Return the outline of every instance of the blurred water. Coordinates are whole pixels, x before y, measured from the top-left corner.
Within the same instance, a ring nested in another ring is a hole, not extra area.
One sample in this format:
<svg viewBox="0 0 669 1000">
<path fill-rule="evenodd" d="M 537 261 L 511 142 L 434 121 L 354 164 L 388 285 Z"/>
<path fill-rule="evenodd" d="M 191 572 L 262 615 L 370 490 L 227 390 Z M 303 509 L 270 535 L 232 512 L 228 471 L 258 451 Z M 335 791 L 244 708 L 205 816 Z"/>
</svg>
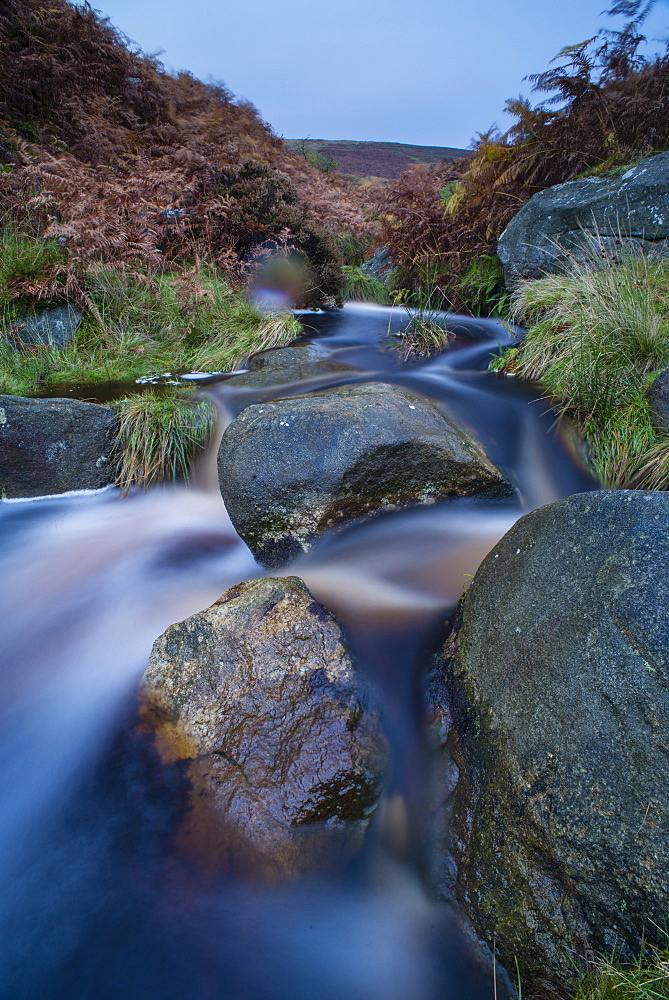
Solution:
<svg viewBox="0 0 669 1000">
<path fill-rule="evenodd" d="M 592 486 L 535 391 L 484 371 L 490 353 L 515 337 L 496 321 L 440 317 L 456 334 L 450 351 L 432 360 L 405 366 L 378 346 L 407 323 L 403 310 L 350 306 L 340 312 L 305 315 L 305 338 L 318 347 L 325 362 L 340 361 L 352 369 L 266 390 L 236 385 L 233 376 L 209 386 L 225 423 L 253 402 L 351 382 L 388 381 L 426 394 L 476 436 L 518 490 L 518 503 L 504 507 L 458 501 L 391 515 L 339 531 L 282 572 L 301 576 L 318 599 L 338 615 L 361 667 L 380 692 L 393 759 L 392 777 L 364 848 L 351 866 L 327 865 L 319 877 L 269 886 L 231 867 L 214 875 L 174 844 L 188 789 L 184 776 L 162 767 L 149 739 L 135 728 L 135 692 L 153 641 L 168 625 L 208 606 L 231 585 L 264 573 L 236 534 L 215 490 L 161 490 L 124 499 L 112 493 L 0 504 L 1 633 L 0 727 L 0 997 L 10 1000 L 120 1000 L 225 998 L 229 1000 L 484 1000 L 512 995 L 511 986 L 454 907 L 433 900 L 421 877 L 422 816 L 429 767 L 420 677 L 426 649 L 483 557 L 524 511 Z M 213 484 L 214 448 L 197 482 Z"/>
</svg>

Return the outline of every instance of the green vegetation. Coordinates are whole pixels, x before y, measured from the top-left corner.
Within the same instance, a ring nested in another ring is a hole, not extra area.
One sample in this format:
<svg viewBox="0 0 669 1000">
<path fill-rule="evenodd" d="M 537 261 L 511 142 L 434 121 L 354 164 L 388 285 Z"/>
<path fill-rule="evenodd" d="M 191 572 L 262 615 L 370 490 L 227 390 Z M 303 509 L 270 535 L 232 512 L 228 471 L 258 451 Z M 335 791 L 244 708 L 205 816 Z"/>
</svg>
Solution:
<svg viewBox="0 0 669 1000">
<path fill-rule="evenodd" d="M 5 328 L 17 319 L 21 311 L 25 312 L 32 302 L 31 292 L 39 291 L 41 296 L 47 295 L 52 299 L 63 292 L 66 251 L 56 238 L 46 239 L 10 224 L 0 229 L 0 324 Z"/>
<path fill-rule="evenodd" d="M 370 235 L 360 235 L 345 229 L 331 236 L 333 243 L 346 265 L 359 266 L 365 261 L 372 242 Z"/>
<path fill-rule="evenodd" d="M 76 272 L 74 299 L 67 298 L 67 283 L 61 279 L 67 268 L 65 252 L 58 243 L 11 227 L 0 232 L 0 392 L 15 395 L 31 395 L 66 384 L 87 385 L 104 382 L 132 382 L 138 379 L 196 371 L 231 372 L 251 353 L 287 343 L 301 333 L 301 326 L 292 315 L 263 316 L 211 268 L 145 274 L 128 268 L 89 264 Z M 122 399 L 115 404 L 120 419 L 118 484 L 127 487 L 185 478 L 193 456 L 206 444 L 214 424 L 213 412 L 189 388 L 168 393 L 147 392 Z M 41 306 L 70 301 L 85 314 L 74 340 L 62 348 L 46 345 L 21 346 L 15 324 Z"/>
<path fill-rule="evenodd" d="M 659 950 L 647 946 L 636 962 L 629 964 L 622 963 L 616 957 L 606 960 L 602 959 L 592 973 L 586 977 L 573 996 L 573 1000 L 669 1000 L 669 944 Z"/>
<path fill-rule="evenodd" d="M 485 254 L 473 258 L 462 278 L 458 282 L 456 288 L 459 297 L 466 309 L 474 315 L 501 318 L 508 316 L 510 301 L 510 296 L 505 287 L 501 262 L 496 255 Z"/>
<path fill-rule="evenodd" d="M 343 268 L 345 280 L 344 291 L 344 300 L 363 301 L 385 305 L 389 304 L 392 298 L 386 286 L 374 276 L 360 267 L 346 264 Z"/>
<path fill-rule="evenodd" d="M 12 339 L 12 324 L 17 318 L 16 300 L 4 301 L 4 321 L 0 326 L 0 392 L 29 396 L 63 383 L 84 384 L 111 381 L 131 381 L 139 378 L 194 371 L 229 372 L 252 352 L 287 343 L 300 333 L 299 323 L 290 315 L 265 317 L 211 270 L 165 273 L 149 277 L 138 272 L 103 266 L 88 269 L 81 279 L 82 295 L 77 304 L 88 310 L 74 341 L 59 350 L 48 346 L 17 350 Z"/>
<path fill-rule="evenodd" d="M 528 379 L 540 381 L 563 412 L 571 416 L 587 443 L 593 466 L 606 485 L 619 488 L 669 489 L 669 437 L 658 436 L 652 427 L 650 408 L 644 391 L 660 371 L 669 366 L 669 262 L 636 256 L 616 265 L 571 264 L 567 274 L 522 283 L 514 297 L 512 312 L 515 319 L 530 325 L 527 336 L 518 347 L 507 353 L 496 363 Z"/>
<path fill-rule="evenodd" d="M 156 483 L 187 479 L 193 459 L 205 448 L 215 428 L 216 416 L 212 403 L 198 399 L 191 389 L 166 396 L 154 393 L 135 395 L 120 400 L 113 405 L 119 416 L 120 428 L 117 440 L 119 461 L 118 484 L 125 489 L 138 486 L 145 488 Z"/>
<path fill-rule="evenodd" d="M 400 341 L 394 341 L 403 361 L 431 357 L 440 353 L 448 346 L 450 335 L 438 322 L 435 315 L 426 310 L 410 311 L 410 322 Z"/>
</svg>

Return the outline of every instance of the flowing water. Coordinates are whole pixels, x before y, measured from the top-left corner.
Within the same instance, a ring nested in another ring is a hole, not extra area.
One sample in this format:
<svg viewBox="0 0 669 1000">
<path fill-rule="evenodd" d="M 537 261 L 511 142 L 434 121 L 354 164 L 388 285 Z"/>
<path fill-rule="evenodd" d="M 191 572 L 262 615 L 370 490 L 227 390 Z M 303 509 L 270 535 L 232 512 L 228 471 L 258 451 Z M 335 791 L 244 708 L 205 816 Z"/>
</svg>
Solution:
<svg viewBox="0 0 669 1000">
<path fill-rule="evenodd" d="M 200 490 L 167 490 L 121 499 L 114 492 L 0 504 L 2 595 L 0 697 L 0 1000 L 215 1000 L 489 1000 L 513 994 L 503 970 L 493 966 L 454 904 L 437 903 L 423 882 L 422 823 L 429 765 L 420 677 L 426 650 L 462 591 L 463 580 L 524 511 L 595 485 L 573 456 L 536 390 L 485 371 L 490 354 L 515 338 L 497 321 L 441 317 L 455 335 L 450 350 L 433 359 L 407 366 L 382 347 L 388 336 L 407 326 L 404 311 L 351 305 L 338 313 L 305 316 L 305 341 L 319 348 L 324 361 L 344 366 L 295 383 L 258 389 L 221 378 L 209 386 L 225 423 L 253 402 L 349 383 L 384 380 L 426 394 L 474 435 L 518 490 L 518 503 L 504 506 L 460 501 L 391 514 L 338 531 L 281 572 L 298 575 L 344 625 L 359 666 L 380 692 L 393 760 L 392 776 L 363 848 L 351 864 L 334 863 L 317 876 L 270 885 L 230 867 L 214 874 L 174 844 L 188 789 L 182 775 L 162 767 L 148 737 L 135 727 L 136 690 L 153 641 L 168 625 L 210 605 L 228 587 L 264 573 L 237 536 L 212 485 L 214 449 L 196 477 Z"/>
</svg>

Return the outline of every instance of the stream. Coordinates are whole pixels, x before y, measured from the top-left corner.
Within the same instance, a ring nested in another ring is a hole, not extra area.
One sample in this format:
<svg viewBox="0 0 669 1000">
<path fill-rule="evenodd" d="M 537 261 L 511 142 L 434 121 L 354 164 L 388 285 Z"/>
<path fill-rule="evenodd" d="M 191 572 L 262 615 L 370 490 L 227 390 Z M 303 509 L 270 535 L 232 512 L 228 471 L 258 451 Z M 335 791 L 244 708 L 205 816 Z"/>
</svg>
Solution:
<svg viewBox="0 0 669 1000">
<path fill-rule="evenodd" d="M 423 676 L 429 656 L 463 590 L 464 581 L 519 516 L 539 505 L 596 487 L 536 388 L 487 371 L 488 360 L 499 348 L 515 342 L 515 334 L 497 321 L 440 315 L 437 320 L 453 333 L 449 349 L 437 357 L 406 364 L 386 349 L 387 338 L 407 327 L 404 309 L 351 305 L 337 312 L 303 315 L 304 341 L 318 350 L 325 369 L 305 379 L 260 388 L 237 383 L 235 375 L 206 381 L 220 414 L 220 430 L 248 405 L 330 387 L 382 381 L 426 395 L 475 438 L 517 490 L 516 503 L 454 501 L 385 514 L 336 531 L 281 571 L 264 571 L 238 537 L 223 506 L 215 479 L 216 442 L 195 469 L 193 489 L 162 489 L 121 499 L 114 491 L 0 503 L 2 593 L 0 693 L 0 1000 L 404 1000 L 495 1000 L 516 995 L 511 981 L 474 934 L 455 902 L 436 900 L 426 872 L 424 819 L 430 769 Z M 360 671 L 378 692 L 393 766 L 382 801 L 354 860 L 335 858 L 317 875 L 272 883 L 230 863 L 222 872 L 180 850 L 176 837 L 188 793 L 183 773 L 163 767 L 149 737 L 136 726 L 136 691 L 154 639 L 168 626 L 208 606 L 233 584 L 264 575 L 298 575 L 343 625 Z"/>
</svg>

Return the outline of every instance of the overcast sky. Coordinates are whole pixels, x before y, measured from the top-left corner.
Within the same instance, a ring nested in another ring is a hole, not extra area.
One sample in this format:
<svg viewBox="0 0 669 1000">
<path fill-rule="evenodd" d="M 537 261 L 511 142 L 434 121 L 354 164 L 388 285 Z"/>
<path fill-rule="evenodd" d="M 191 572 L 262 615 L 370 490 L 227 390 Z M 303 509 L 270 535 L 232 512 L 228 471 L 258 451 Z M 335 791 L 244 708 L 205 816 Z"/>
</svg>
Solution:
<svg viewBox="0 0 669 1000">
<path fill-rule="evenodd" d="M 356 139 L 467 147 L 476 134 L 494 123 L 504 125 L 504 99 L 531 91 L 523 76 L 544 70 L 560 48 L 586 39 L 602 26 L 615 23 L 600 13 L 610 0 L 403 0 L 177 0 L 92 0 L 93 5 L 146 52 L 160 53 L 167 70 L 187 69 L 203 80 L 221 79 L 236 96 L 251 100 L 278 134 L 288 138 Z M 669 0 L 659 0 L 645 27 L 650 38 L 669 34 Z"/>
</svg>

